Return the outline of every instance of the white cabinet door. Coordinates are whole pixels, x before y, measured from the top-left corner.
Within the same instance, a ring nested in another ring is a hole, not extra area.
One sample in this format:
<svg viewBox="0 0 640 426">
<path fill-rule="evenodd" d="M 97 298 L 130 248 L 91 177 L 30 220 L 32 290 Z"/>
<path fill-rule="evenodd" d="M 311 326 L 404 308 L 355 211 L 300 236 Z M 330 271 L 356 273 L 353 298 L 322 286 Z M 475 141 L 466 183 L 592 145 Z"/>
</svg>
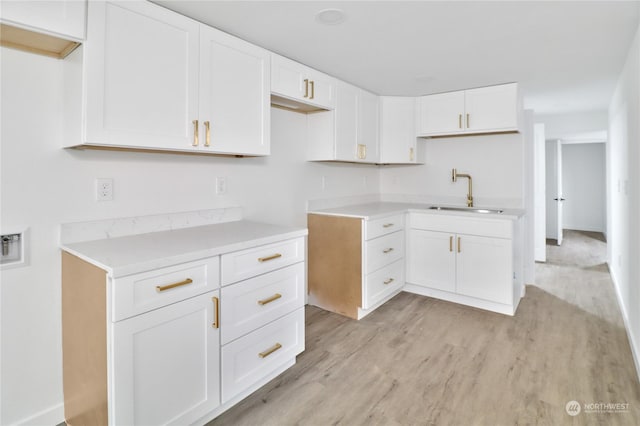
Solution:
<svg viewBox="0 0 640 426">
<path fill-rule="evenodd" d="M 205 294 L 113 324 L 112 367 L 112 388 L 109 393 L 113 398 L 109 406 L 109 417 L 114 425 L 131 425 L 190 424 L 220 404 L 220 364 L 219 329 L 212 327 L 216 315 L 213 298 L 220 294 L 216 291 Z"/>
<path fill-rule="evenodd" d="M 364 150 L 358 158 L 358 161 L 369 163 L 376 163 L 379 161 L 378 114 L 378 96 L 370 93 L 363 90 L 359 90 L 358 99 L 358 123 L 357 142 L 359 146 L 364 146 Z"/>
<path fill-rule="evenodd" d="M 191 121 L 198 119 L 198 64 L 199 24 L 195 21 L 148 2 L 95 2 L 91 1 L 88 10 L 88 34 L 85 46 L 86 110 L 86 126 L 84 139 L 89 144 L 164 149 L 190 149 L 194 139 L 194 126 Z"/>
<path fill-rule="evenodd" d="M 424 96 L 417 99 L 416 111 L 416 115 L 417 132 L 418 136 L 426 136 L 462 133 L 465 131 L 464 126 L 464 104 L 465 100 L 464 91 L 453 92 Z"/>
<path fill-rule="evenodd" d="M 84 39 L 85 33 L 86 1 L 82 0 L 32 1 L 3 0 L 1 7 L 1 21 L 11 25 L 39 32 L 80 41 Z"/>
<path fill-rule="evenodd" d="M 384 96 L 380 98 L 380 163 L 416 163 L 415 105 L 415 99 L 407 97 L 392 97 Z"/>
<path fill-rule="evenodd" d="M 268 51 L 209 27 L 202 26 L 200 30 L 200 85 L 199 89 L 200 149 L 213 152 L 255 155 L 268 155 L 270 150 L 270 56 Z"/>
<path fill-rule="evenodd" d="M 277 95 L 296 100 L 306 104 L 317 105 L 326 109 L 332 109 L 335 105 L 335 86 L 334 79 L 327 75 L 314 70 L 301 64 L 278 55 L 272 54 L 271 63 L 272 70 L 271 81 L 271 92 Z"/>
<path fill-rule="evenodd" d="M 471 132 L 482 131 L 514 131 L 518 129 L 517 116 L 517 84 L 514 83 L 467 90 L 465 92 L 465 105 L 466 109 L 465 124 L 467 130 Z"/>
<path fill-rule="evenodd" d="M 456 289 L 457 293 L 477 298 L 505 304 L 513 304 L 512 293 L 512 272 L 513 274 L 511 240 L 458 234 L 456 244 L 458 252 L 456 266 Z"/>
<path fill-rule="evenodd" d="M 358 155 L 357 148 L 358 116 L 358 94 L 359 90 L 357 87 L 344 83 L 340 83 L 336 89 L 335 128 L 335 160 L 348 161 L 355 161 Z"/>
<path fill-rule="evenodd" d="M 439 232 L 411 229 L 409 235 L 409 242 L 407 256 L 408 260 L 407 281 L 409 283 L 437 289 L 451 292 L 455 291 L 456 258 L 453 243 L 453 234 Z"/>
</svg>

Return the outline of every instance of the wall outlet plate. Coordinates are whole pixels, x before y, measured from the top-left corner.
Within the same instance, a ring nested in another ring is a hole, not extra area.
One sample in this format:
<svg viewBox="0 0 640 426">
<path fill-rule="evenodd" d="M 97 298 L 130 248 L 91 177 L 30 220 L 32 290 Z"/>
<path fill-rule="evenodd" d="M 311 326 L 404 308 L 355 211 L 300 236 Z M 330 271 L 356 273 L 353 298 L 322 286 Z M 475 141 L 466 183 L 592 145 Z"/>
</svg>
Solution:
<svg viewBox="0 0 640 426">
<path fill-rule="evenodd" d="M 227 178 L 225 177 L 216 177 L 216 194 L 219 195 L 223 195 L 227 193 Z"/>
<path fill-rule="evenodd" d="M 113 201 L 113 188 L 114 186 L 112 178 L 96 178 L 96 201 Z"/>
</svg>

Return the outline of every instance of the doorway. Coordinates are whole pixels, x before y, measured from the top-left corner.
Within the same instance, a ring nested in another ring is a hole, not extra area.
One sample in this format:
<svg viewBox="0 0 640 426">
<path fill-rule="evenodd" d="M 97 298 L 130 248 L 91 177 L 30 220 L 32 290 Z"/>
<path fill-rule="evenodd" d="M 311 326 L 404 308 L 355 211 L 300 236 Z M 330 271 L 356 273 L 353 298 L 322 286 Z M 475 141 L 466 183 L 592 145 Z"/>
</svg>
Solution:
<svg viewBox="0 0 640 426">
<path fill-rule="evenodd" d="M 552 140 L 546 142 L 546 194 L 545 198 L 547 203 L 546 213 L 547 239 L 552 240 L 558 245 L 562 244 L 565 229 L 602 233 L 606 233 L 606 150 L 605 143 L 601 141 L 593 142 Z"/>
</svg>

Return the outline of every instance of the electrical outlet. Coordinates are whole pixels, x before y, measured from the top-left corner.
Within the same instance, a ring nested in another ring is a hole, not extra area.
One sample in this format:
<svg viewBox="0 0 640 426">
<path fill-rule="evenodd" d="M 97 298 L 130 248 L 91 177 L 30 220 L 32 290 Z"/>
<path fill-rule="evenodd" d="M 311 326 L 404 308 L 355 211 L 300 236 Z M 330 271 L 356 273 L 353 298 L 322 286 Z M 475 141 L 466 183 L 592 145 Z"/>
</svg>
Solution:
<svg viewBox="0 0 640 426">
<path fill-rule="evenodd" d="M 113 189 L 114 185 L 113 183 L 113 179 L 109 178 L 96 178 L 96 201 L 113 201 Z"/>
<path fill-rule="evenodd" d="M 217 177 L 216 180 L 216 194 L 221 195 L 226 194 L 227 192 L 227 178 L 225 177 Z"/>
</svg>

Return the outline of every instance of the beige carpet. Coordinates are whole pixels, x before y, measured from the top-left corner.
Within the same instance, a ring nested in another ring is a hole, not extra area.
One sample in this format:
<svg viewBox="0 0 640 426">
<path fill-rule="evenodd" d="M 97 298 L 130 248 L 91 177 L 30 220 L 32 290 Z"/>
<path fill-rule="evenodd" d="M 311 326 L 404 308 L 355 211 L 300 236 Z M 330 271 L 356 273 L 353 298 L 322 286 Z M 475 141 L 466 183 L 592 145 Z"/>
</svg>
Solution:
<svg viewBox="0 0 640 426">
<path fill-rule="evenodd" d="M 601 236 L 568 230 L 562 247 L 548 246 L 548 263 L 536 265 L 536 286 L 529 286 L 514 318 L 407 293 L 400 294 L 360 322 L 307 306 L 306 351 L 299 356 L 296 365 L 208 425 L 511 425 L 530 424 L 553 425 L 640 425 L 640 386 L 610 278 L 604 261 L 606 248 Z M 582 411 L 574 417 L 567 413 L 566 404 L 573 399 L 579 403 Z M 623 404 L 615 407 L 600 404 Z"/>
</svg>

